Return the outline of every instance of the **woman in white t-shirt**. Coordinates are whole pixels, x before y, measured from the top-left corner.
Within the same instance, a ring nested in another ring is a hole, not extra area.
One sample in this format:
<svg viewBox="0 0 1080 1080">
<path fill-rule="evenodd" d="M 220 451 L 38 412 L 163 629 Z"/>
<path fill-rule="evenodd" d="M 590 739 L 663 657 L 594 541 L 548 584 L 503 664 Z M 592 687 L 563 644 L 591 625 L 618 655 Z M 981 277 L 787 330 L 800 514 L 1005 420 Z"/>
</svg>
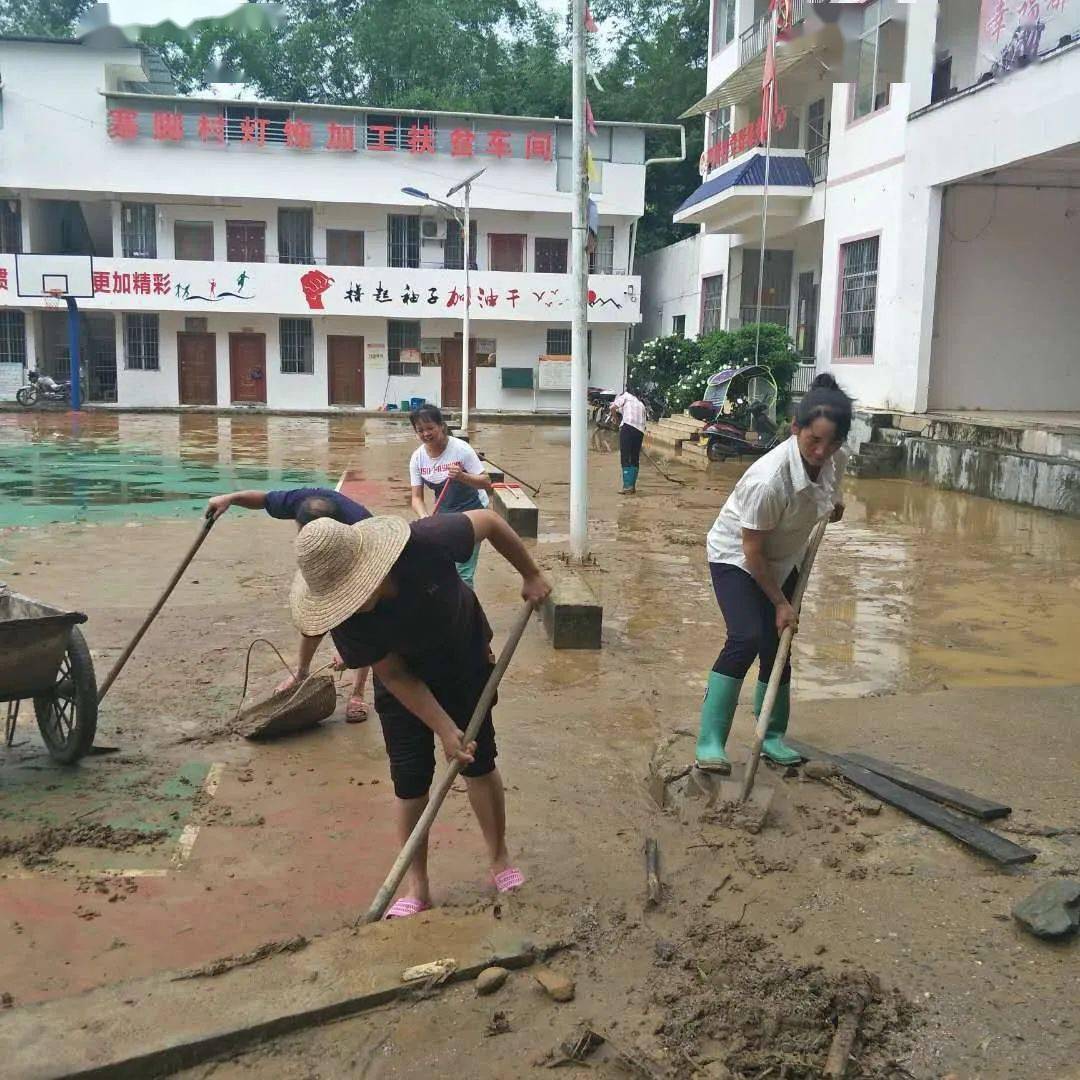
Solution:
<svg viewBox="0 0 1080 1080">
<path fill-rule="evenodd" d="M 733 489 L 708 535 L 707 550 L 714 591 L 725 621 L 727 638 L 709 676 L 701 714 L 695 761 L 701 770 L 730 773 L 726 747 L 742 684 L 756 656 L 760 660 L 754 699 L 754 713 L 759 714 L 783 629 L 798 622 L 790 601 L 812 530 L 825 515 L 838 522 L 844 510 L 840 484 L 847 456 L 842 446 L 851 426 L 852 403 L 830 374 L 820 374 L 798 404 L 791 426 L 791 437 L 750 466 Z M 790 661 L 786 664 L 761 751 L 780 765 L 799 763 L 801 756 L 783 742 L 790 716 Z"/>
<path fill-rule="evenodd" d="M 411 507 L 420 518 L 429 516 L 425 503 L 425 489 L 431 489 L 437 507 L 431 511 L 438 514 L 486 509 L 492 485 L 477 454 L 468 443 L 451 435 L 439 409 L 433 405 L 425 405 L 411 413 L 410 419 L 421 444 L 412 455 L 410 461 Z M 479 553 L 478 544 L 467 562 L 457 564 L 458 573 L 469 587 L 473 589 Z"/>
</svg>

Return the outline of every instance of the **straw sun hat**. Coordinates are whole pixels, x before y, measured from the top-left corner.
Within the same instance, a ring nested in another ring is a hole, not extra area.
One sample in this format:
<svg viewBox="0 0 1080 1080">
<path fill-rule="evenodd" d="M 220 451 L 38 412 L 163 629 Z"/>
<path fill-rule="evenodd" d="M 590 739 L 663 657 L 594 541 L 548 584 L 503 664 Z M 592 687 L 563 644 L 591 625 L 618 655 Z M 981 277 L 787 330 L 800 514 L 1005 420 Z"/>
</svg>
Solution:
<svg viewBox="0 0 1080 1080">
<path fill-rule="evenodd" d="M 293 622 L 303 635 L 312 636 L 323 634 L 346 620 L 367 602 L 391 569 L 411 536 L 407 521 L 393 516 L 377 516 L 350 526 L 329 518 L 316 519 L 301 529 L 295 541 L 298 570 L 291 589 L 290 603 Z"/>
</svg>

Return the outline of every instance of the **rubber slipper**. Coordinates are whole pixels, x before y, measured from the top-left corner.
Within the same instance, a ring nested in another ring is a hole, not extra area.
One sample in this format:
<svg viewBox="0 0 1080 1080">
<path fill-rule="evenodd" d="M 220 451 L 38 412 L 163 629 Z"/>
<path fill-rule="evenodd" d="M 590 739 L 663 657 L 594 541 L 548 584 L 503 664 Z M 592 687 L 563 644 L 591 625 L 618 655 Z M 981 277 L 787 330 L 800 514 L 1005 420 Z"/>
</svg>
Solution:
<svg viewBox="0 0 1080 1080">
<path fill-rule="evenodd" d="M 386 919 L 407 918 L 431 909 L 431 904 L 422 902 L 412 897 L 403 897 L 395 901 L 384 917 Z"/>
<path fill-rule="evenodd" d="M 347 723 L 360 723 L 365 722 L 368 718 L 368 711 L 365 702 L 360 698 L 354 697 L 350 697 L 347 706 L 345 717 Z"/>
<path fill-rule="evenodd" d="M 499 873 L 491 876 L 497 892 L 502 893 L 512 892 L 525 884 L 525 878 L 522 872 L 517 867 L 508 867 Z"/>
</svg>

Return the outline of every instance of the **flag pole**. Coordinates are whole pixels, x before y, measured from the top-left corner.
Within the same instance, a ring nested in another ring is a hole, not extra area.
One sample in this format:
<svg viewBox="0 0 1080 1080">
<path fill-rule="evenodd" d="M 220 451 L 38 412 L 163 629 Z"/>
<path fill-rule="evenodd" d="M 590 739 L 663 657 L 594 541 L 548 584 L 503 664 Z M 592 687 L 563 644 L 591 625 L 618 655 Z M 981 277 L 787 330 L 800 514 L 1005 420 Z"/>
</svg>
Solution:
<svg viewBox="0 0 1080 1080">
<path fill-rule="evenodd" d="M 573 175 L 571 291 L 572 301 L 572 346 L 570 408 L 570 553 L 572 561 L 581 565 L 588 556 L 588 506 L 587 473 L 588 436 L 587 400 L 588 234 L 588 178 L 586 157 L 588 148 L 585 130 L 585 91 L 586 69 L 585 20 L 586 0 L 572 0 L 572 135 Z"/>
<path fill-rule="evenodd" d="M 766 103 L 767 112 L 766 125 L 766 149 L 761 222 L 761 233 L 757 289 L 755 345 L 754 364 L 760 364 L 760 334 L 766 241 L 766 232 L 768 216 L 768 199 L 770 176 L 772 126 L 776 84 L 775 61 L 775 47 L 778 19 L 778 5 L 773 5 L 770 22 L 770 38 L 767 44 L 766 67 L 770 74 L 767 86 Z"/>
</svg>

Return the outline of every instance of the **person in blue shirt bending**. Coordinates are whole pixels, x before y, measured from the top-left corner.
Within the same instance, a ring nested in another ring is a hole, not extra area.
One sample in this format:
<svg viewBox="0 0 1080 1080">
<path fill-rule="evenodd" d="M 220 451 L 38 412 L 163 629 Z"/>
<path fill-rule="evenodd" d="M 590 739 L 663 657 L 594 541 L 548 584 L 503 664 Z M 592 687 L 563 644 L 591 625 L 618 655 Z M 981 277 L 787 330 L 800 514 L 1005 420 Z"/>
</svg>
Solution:
<svg viewBox="0 0 1080 1080">
<path fill-rule="evenodd" d="M 313 520 L 326 517 L 350 526 L 373 516 L 367 508 L 335 490 L 320 488 L 298 488 L 272 491 L 245 490 L 214 496 L 207 502 L 207 515 L 218 519 L 232 506 L 256 510 L 262 509 L 273 518 L 295 521 L 299 529 Z M 346 708 L 346 722 L 359 723 L 369 719 L 364 697 L 370 667 L 356 669 L 355 683 Z M 301 636 L 296 674 L 282 682 L 276 689 L 280 691 L 289 689 L 308 676 L 312 660 L 322 638 Z M 335 667 L 344 667 L 339 657 L 335 656 Z"/>
</svg>

